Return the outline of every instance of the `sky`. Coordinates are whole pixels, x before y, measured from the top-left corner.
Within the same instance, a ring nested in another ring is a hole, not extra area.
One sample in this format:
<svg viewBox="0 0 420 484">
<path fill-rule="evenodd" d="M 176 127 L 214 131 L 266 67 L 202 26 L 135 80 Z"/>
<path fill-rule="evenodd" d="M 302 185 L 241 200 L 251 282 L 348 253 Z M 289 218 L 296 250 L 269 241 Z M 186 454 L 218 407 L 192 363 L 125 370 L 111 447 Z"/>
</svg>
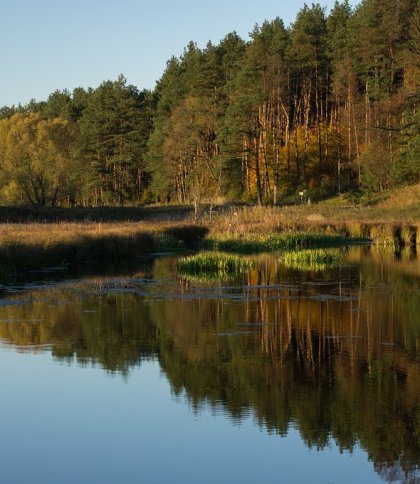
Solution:
<svg viewBox="0 0 420 484">
<path fill-rule="evenodd" d="M 44 100 L 55 90 L 96 87 L 105 80 L 114 80 L 121 74 L 140 89 L 153 89 L 156 82 L 161 76 L 170 57 L 181 55 L 185 46 L 192 40 L 203 48 L 209 40 L 217 44 L 226 34 L 235 30 L 245 40 L 256 23 L 281 17 L 287 26 L 295 19 L 297 12 L 304 6 L 304 0 L 77 0 L 0 0 L 0 17 L 2 21 L 0 32 L 0 105 L 25 104 L 31 99 Z M 328 9 L 334 4 L 334 0 L 323 0 L 319 2 Z M 355 5 L 358 1 L 352 0 L 350 4 Z"/>
</svg>

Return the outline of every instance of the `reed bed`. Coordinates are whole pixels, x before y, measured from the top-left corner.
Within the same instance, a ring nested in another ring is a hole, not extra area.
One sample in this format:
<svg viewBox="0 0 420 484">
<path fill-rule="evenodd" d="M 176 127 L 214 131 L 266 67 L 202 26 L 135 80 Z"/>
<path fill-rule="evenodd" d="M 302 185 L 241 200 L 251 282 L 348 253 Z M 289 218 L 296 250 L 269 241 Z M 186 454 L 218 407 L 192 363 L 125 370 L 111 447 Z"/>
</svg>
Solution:
<svg viewBox="0 0 420 484">
<path fill-rule="evenodd" d="M 207 228 L 196 225 L 157 223 L 140 223 L 70 223 L 48 224 L 0 224 L 0 279 L 14 273 L 52 265 L 64 267 L 69 264 L 106 260 L 113 258 L 134 258 L 141 255 L 162 251 L 170 251 L 191 249 L 196 247 L 207 232 Z"/>
<path fill-rule="evenodd" d="M 220 234 L 211 236 L 203 241 L 206 249 L 226 252 L 231 253 L 240 253 L 247 254 L 265 252 L 270 252 L 308 248 L 329 247 L 334 247 L 348 244 L 349 240 L 345 237 L 338 235 L 329 235 L 305 232 L 289 233 L 266 233 L 253 233 L 239 236 L 237 235 L 231 236 Z"/>
<path fill-rule="evenodd" d="M 376 210 L 351 208 L 345 209 L 341 208 L 316 206 L 310 207 L 253 207 L 231 208 L 222 212 L 218 213 L 210 225 L 207 239 L 215 241 L 213 245 L 222 244 L 223 240 L 240 241 L 246 241 L 265 238 L 268 246 L 273 245 L 269 239 L 281 238 L 285 239 L 297 235 L 301 239 L 316 237 L 318 247 L 337 244 L 340 238 L 345 242 L 368 242 L 403 247 L 414 246 L 419 243 L 420 210 L 415 207 L 411 207 L 401 213 L 400 209 L 394 210 L 390 209 Z M 279 242 L 281 248 L 289 248 L 283 242 Z M 315 247 L 310 243 L 305 247 Z"/>
<path fill-rule="evenodd" d="M 317 205 L 310 206 L 278 207 L 234 207 L 219 211 L 214 217 L 210 227 L 210 234 L 224 233 L 240 235 L 252 232 L 293 232 L 300 231 L 323 232 L 329 227 L 337 232 L 344 229 L 350 232 L 352 227 L 362 228 L 358 236 L 364 237 L 363 228 L 367 226 L 388 224 L 398 226 L 418 226 L 420 219 L 420 205 L 415 206 L 391 208 L 359 207 L 341 207 Z"/>
</svg>

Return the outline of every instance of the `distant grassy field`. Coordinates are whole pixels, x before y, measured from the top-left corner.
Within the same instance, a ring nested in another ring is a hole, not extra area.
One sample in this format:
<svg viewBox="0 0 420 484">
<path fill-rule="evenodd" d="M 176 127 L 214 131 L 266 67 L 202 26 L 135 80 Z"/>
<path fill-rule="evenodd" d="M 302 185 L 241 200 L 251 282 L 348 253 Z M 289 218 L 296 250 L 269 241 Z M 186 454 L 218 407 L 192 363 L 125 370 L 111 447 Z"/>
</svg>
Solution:
<svg viewBox="0 0 420 484">
<path fill-rule="evenodd" d="M 180 205 L 177 206 L 135 207 L 95 207 L 87 208 L 83 207 L 67 208 L 25 206 L 9 207 L 5 206 L 0 208 L 0 223 L 60 223 L 67 222 L 82 223 L 105 222 L 136 222 L 143 221 L 166 222 L 179 222 L 187 219 L 191 219 L 193 212 L 193 207 Z"/>
<path fill-rule="evenodd" d="M 216 206 L 214 222 L 212 226 L 222 224 L 223 230 L 233 223 L 239 230 L 242 223 L 253 224 L 256 229 L 260 228 L 274 230 L 292 228 L 298 225 L 310 226 L 344 222 L 349 223 L 420 223 L 420 184 L 378 194 L 358 205 L 349 201 L 348 196 L 335 197 L 317 204 L 276 207 L 241 206 L 233 204 Z M 0 207 L 0 223 L 51 223 L 74 222 L 78 223 L 111 222 L 143 222 L 147 221 L 157 223 L 166 222 L 171 223 L 191 221 L 194 213 L 192 206 L 182 205 L 169 205 L 167 206 L 130 207 L 63 208 L 39 207 Z M 201 222 L 209 224 L 208 213 L 204 205 Z"/>
</svg>

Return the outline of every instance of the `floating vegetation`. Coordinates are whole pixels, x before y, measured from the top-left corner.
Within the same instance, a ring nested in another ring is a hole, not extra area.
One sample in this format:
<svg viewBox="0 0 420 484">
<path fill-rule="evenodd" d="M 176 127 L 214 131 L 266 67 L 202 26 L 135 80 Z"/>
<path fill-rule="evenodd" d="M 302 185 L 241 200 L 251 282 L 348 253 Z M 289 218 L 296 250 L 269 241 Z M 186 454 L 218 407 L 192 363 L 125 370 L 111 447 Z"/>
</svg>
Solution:
<svg viewBox="0 0 420 484">
<path fill-rule="evenodd" d="M 255 267 L 255 262 L 249 259 L 237 256 L 231 255 L 208 253 L 204 253 L 196 255 L 182 258 L 177 263 L 178 270 L 182 273 L 186 275 L 195 277 L 199 279 L 207 279 L 217 277 L 223 277 L 237 275 L 247 272 Z"/>
<path fill-rule="evenodd" d="M 349 239 L 343 236 L 318 234 L 316 233 L 296 232 L 298 233 L 287 233 L 255 234 L 248 236 L 229 238 L 220 235 L 213 238 L 204 240 L 205 247 L 212 250 L 216 250 L 234 253 L 249 253 L 268 252 L 297 249 L 325 247 L 333 247 L 345 245 L 349 244 Z"/>
<path fill-rule="evenodd" d="M 215 272 L 207 273 L 209 272 L 192 273 L 188 273 L 181 270 L 183 278 L 189 282 L 201 284 L 211 285 L 216 282 L 220 281 L 225 283 L 234 279 L 236 274 L 230 274 L 223 272 Z"/>
<path fill-rule="evenodd" d="M 313 249 L 315 250 L 305 250 L 285 253 L 281 258 L 281 260 L 286 267 L 291 269 L 315 271 L 323 271 L 331 267 L 338 265 L 342 258 L 342 252 L 335 250 Z"/>
</svg>

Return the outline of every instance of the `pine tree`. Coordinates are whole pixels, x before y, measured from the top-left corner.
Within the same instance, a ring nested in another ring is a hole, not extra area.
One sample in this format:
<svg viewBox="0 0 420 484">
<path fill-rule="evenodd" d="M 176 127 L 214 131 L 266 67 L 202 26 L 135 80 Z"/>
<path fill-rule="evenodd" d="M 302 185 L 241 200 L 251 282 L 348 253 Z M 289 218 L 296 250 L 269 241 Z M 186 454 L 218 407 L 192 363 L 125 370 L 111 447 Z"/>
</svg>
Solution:
<svg viewBox="0 0 420 484">
<path fill-rule="evenodd" d="M 87 195 L 94 204 L 103 204 L 116 203 L 123 204 L 127 201 L 134 203 L 139 201 L 144 187 L 143 180 L 146 144 L 151 128 L 151 118 L 149 106 L 151 96 L 144 92 L 140 93 L 132 86 L 128 86 L 124 77 L 120 76 L 116 82 L 106 81 L 89 96 L 87 105 L 79 122 L 81 141 L 81 152 L 89 167 L 86 176 Z"/>
</svg>

